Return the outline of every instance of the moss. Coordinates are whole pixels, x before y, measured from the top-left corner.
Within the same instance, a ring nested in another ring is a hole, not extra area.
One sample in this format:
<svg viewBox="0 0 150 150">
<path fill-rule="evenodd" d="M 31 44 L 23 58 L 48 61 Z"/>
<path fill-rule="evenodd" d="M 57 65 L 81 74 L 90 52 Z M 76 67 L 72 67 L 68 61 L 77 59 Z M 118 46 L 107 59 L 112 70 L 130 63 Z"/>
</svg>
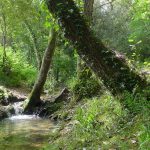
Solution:
<svg viewBox="0 0 150 150">
<path fill-rule="evenodd" d="M 0 121 L 3 119 L 8 117 L 8 109 L 7 111 L 5 107 L 4 109 L 4 107 L 0 105 Z"/>
<path fill-rule="evenodd" d="M 46 103 L 42 106 L 38 108 L 40 108 L 39 115 L 39 116 L 43 117 L 41 116 L 47 117 L 45 116 L 50 116 L 55 112 L 59 110 L 64 104 L 63 102 L 59 103 L 52 102 L 48 102 Z"/>
<path fill-rule="evenodd" d="M 73 44 L 77 49 L 77 51 L 80 56 L 86 63 L 95 73 L 98 77 L 102 79 L 105 85 L 114 95 L 119 94 L 126 90 L 132 93 L 134 89 L 137 85 L 142 88 L 147 85 L 146 80 L 137 74 L 134 70 L 130 69 L 130 68 L 126 62 L 119 57 L 117 57 L 116 53 L 106 48 L 100 40 L 95 37 L 93 33 L 88 27 L 83 17 L 73 1 L 73 0 L 57 0 L 53 1 L 48 1 L 48 7 L 49 9 L 59 21 L 59 23 L 63 29 L 65 33 L 66 38 L 68 38 Z"/>
<path fill-rule="evenodd" d="M 46 108 L 47 112 L 49 115 L 53 113 L 59 109 L 60 109 L 63 104 L 61 103 L 53 103 L 46 106 Z"/>
<path fill-rule="evenodd" d="M 103 90 L 102 91 L 102 86 L 97 78 L 93 75 L 92 74 L 91 70 L 89 68 L 85 67 L 81 70 L 83 71 L 80 71 L 78 78 L 75 85 L 74 84 L 73 90 L 72 88 L 75 98 L 75 99 L 79 100 L 83 98 L 90 98 L 94 96 L 99 95 L 101 94 Z"/>
</svg>

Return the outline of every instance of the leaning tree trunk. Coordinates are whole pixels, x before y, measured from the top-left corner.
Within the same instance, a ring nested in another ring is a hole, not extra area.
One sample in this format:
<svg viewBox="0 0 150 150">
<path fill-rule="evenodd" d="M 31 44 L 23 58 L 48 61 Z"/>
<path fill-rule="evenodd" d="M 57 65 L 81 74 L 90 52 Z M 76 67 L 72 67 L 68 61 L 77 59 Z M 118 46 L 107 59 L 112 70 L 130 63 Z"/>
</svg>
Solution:
<svg viewBox="0 0 150 150">
<path fill-rule="evenodd" d="M 102 42 L 95 37 L 88 27 L 84 19 L 81 15 L 73 0 L 47 0 L 47 3 L 49 11 L 59 20 L 59 23 L 62 27 L 64 29 L 65 35 L 69 40 L 73 42 L 74 45 L 77 49 L 77 51 L 79 55 L 86 63 L 97 75 L 97 76 L 101 78 L 104 84 L 114 95 L 119 94 L 121 94 L 124 90 L 128 91 L 132 93 L 133 89 L 137 86 L 142 87 L 146 84 L 146 81 L 141 77 L 132 69 L 127 65 L 127 63 L 120 55 L 118 56 L 115 52 L 108 49 L 104 46 Z"/>
<path fill-rule="evenodd" d="M 94 0 L 83 0 L 84 2 L 84 16 L 85 16 L 87 20 L 89 25 L 91 25 L 92 20 L 93 10 Z"/>
<path fill-rule="evenodd" d="M 89 27 L 92 23 L 93 10 L 94 0 L 83 0 L 84 4 L 84 16 L 86 20 L 86 22 L 88 23 Z M 80 72 L 86 67 L 88 68 L 84 62 L 82 65 L 82 61 L 80 57 L 78 57 L 77 60 L 77 76 L 79 77 L 80 76 Z"/>
<path fill-rule="evenodd" d="M 47 76 L 49 69 L 51 63 L 55 48 L 56 38 L 56 34 L 55 30 L 52 30 L 52 32 L 51 39 L 45 52 L 43 58 L 41 67 L 38 77 L 37 81 L 36 81 L 31 93 L 28 99 L 29 99 L 29 101 L 24 111 L 28 113 L 33 113 L 34 109 L 41 104 L 41 101 L 40 96 L 44 85 L 46 81 Z"/>
</svg>

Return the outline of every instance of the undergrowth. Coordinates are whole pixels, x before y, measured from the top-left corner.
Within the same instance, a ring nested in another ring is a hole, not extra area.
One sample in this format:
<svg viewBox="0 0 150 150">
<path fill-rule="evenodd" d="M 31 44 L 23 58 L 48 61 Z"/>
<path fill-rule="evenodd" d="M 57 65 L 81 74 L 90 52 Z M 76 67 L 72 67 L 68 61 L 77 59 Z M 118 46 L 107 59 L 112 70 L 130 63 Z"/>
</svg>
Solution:
<svg viewBox="0 0 150 150">
<path fill-rule="evenodd" d="M 0 46 L 0 85 L 2 85 L 10 87 L 16 87 L 24 85 L 26 86 L 30 86 L 34 83 L 37 71 L 36 70 L 33 66 L 29 65 L 27 61 L 25 59 L 21 54 L 18 50 L 18 52 L 14 52 L 9 48 L 7 48 L 7 58 L 5 62 L 5 64 L 3 64 L 2 59 L 2 49 Z"/>
<path fill-rule="evenodd" d="M 103 89 L 102 86 L 103 88 L 102 84 L 97 77 L 93 74 L 89 68 L 85 67 L 85 68 L 81 70 L 78 74 L 78 77 L 74 78 L 72 78 L 72 79 L 68 81 L 68 85 L 69 89 L 73 92 L 74 97 L 76 100 L 80 100 L 86 98 L 90 98 L 94 96 L 100 95 L 102 93 Z"/>
<path fill-rule="evenodd" d="M 76 150 L 74 149 L 80 150 L 84 149 L 89 150 L 99 150 L 97 149 L 106 150 L 131 150 L 129 149 L 136 150 L 149 150 L 150 144 L 150 103 L 140 95 L 134 97 L 126 92 L 124 98 L 122 101 L 116 98 L 113 98 L 108 92 L 99 98 L 97 97 L 89 99 L 85 99 L 83 103 L 79 103 L 77 107 L 70 109 L 75 109 L 73 116 L 71 130 L 67 131 L 67 124 L 62 126 L 65 128 L 58 132 L 58 130 L 51 135 L 50 142 L 44 150 L 55 150 L 59 149 L 68 150 Z"/>
</svg>

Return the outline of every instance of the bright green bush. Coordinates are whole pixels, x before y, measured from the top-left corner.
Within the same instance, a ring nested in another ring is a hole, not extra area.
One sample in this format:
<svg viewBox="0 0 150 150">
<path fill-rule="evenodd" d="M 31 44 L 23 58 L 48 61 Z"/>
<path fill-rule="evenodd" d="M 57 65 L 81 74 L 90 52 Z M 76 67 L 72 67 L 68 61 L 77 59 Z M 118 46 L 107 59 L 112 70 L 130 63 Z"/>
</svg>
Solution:
<svg viewBox="0 0 150 150">
<path fill-rule="evenodd" d="M 149 19 L 150 11 L 149 13 L 150 2 L 149 0 L 145 0 L 139 1 L 140 0 L 135 0 L 131 9 L 131 13 L 133 13 L 132 19 L 129 24 L 129 26 L 131 33 L 129 37 L 129 40 L 131 48 L 131 52 L 133 52 L 133 55 L 135 59 L 139 61 L 139 58 L 142 58 L 143 60 L 147 58 L 149 58 L 150 54 L 149 48 L 150 49 L 149 43 L 150 31 L 150 17 Z"/>
<path fill-rule="evenodd" d="M 32 65 L 28 64 L 28 63 L 25 59 L 21 54 L 21 53 L 17 51 L 18 52 L 14 52 L 9 48 L 7 48 L 7 61 L 5 63 L 5 67 L 8 68 L 9 68 L 9 73 L 4 72 L 3 69 L 4 66 L 2 62 L 2 47 L 0 47 L 0 79 L 0 83 L 1 85 L 10 86 L 14 86 L 14 87 L 23 85 L 30 86 L 34 83 L 37 71 L 36 70 Z"/>
</svg>

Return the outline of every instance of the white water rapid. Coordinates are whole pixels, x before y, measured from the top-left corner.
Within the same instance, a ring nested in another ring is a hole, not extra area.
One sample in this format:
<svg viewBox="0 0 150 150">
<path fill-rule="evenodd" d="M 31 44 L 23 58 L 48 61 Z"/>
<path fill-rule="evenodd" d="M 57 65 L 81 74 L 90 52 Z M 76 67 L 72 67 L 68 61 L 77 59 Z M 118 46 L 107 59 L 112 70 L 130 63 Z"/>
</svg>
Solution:
<svg viewBox="0 0 150 150">
<path fill-rule="evenodd" d="M 23 110 L 23 102 L 17 102 L 13 104 L 13 107 L 15 111 L 15 115 L 19 115 L 22 114 Z"/>
<path fill-rule="evenodd" d="M 13 107 L 15 111 L 15 115 L 14 115 L 8 118 L 11 120 L 27 120 L 34 119 L 38 119 L 39 117 L 35 115 L 27 115 L 23 114 L 23 102 L 17 102 L 13 104 Z"/>
</svg>

